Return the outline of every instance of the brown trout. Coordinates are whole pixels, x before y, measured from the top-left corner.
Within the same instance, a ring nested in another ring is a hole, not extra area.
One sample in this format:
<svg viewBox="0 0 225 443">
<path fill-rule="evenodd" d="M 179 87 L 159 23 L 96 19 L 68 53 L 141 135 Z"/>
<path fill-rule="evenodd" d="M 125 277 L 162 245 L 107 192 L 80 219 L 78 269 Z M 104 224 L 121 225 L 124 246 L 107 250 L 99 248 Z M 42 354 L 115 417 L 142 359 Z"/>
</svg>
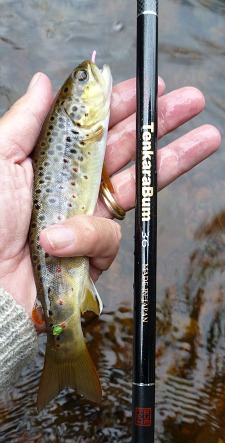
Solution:
<svg viewBox="0 0 225 443">
<path fill-rule="evenodd" d="M 87 257 L 67 258 L 59 258 L 46 254 L 39 244 L 39 235 L 44 228 L 78 214 L 92 215 L 97 202 L 106 144 L 112 83 L 110 69 L 106 64 L 101 71 L 93 61 L 85 61 L 74 70 L 61 88 L 43 125 L 34 153 L 33 162 L 34 172 L 33 205 L 29 236 L 29 241 L 38 298 L 42 305 L 47 331 L 47 341 L 44 367 L 40 382 L 37 403 L 37 409 L 41 410 L 66 387 L 74 389 L 90 401 L 98 402 L 101 398 L 101 387 L 97 372 L 86 347 L 81 326 L 81 314 L 88 310 L 100 314 L 102 304 L 94 285 L 89 276 L 89 263 Z"/>
</svg>

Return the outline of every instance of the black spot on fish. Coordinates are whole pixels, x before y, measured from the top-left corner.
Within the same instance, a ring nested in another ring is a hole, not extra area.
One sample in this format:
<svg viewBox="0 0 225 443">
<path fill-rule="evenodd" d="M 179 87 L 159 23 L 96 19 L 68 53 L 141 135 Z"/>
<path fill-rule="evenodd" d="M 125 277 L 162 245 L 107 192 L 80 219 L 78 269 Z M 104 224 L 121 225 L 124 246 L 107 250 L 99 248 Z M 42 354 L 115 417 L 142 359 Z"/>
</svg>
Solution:
<svg viewBox="0 0 225 443">
<path fill-rule="evenodd" d="M 41 146 L 45 147 L 44 146 L 46 145 L 45 141 L 42 141 L 41 144 Z"/>
<path fill-rule="evenodd" d="M 42 193 L 41 192 L 40 188 L 39 190 L 38 188 L 35 192 L 38 194 Z"/>
<path fill-rule="evenodd" d="M 44 175 L 44 173 L 43 172 L 39 172 L 38 176 L 41 177 L 45 176 Z"/>
<path fill-rule="evenodd" d="M 50 162 L 46 162 L 45 161 L 44 166 L 50 166 Z"/>
<path fill-rule="evenodd" d="M 37 265 L 37 269 L 40 271 L 41 269 L 41 265 L 39 265 L 41 264 Z"/>
<path fill-rule="evenodd" d="M 78 160 L 82 162 L 83 161 L 83 157 L 81 155 L 80 157 L 79 155 Z"/>
<path fill-rule="evenodd" d="M 36 210 L 39 210 L 40 209 L 40 205 L 36 204 L 35 207 Z"/>
<path fill-rule="evenodd" d="M 53 314 L 53 313 L 50 309 L 49 311 L 49 315 L 52 316 Z"/>
<path fill-rule="evenodd" d="M 68 87 L 65 87 L 64 90 L 64 92 L 68 92 Z"/>
<path fill-rule="evenodd" d="M 68 159 L 65 158 L 63 159 L 64 163 L 68 163 L 69 162 Z"/>
<path fill-rule="evenodd" d="M 88 177 L 87 175 L 86 175 L 84 175 L 84 179 L 86 179 L 87 181 Z"/>
<path fill-rule="evenodd" d="M 71 111 L 70 116 L 71 118 L 75 118 L 75 114 L 72 112 Z"/>
<path fill-rule="evenodd" d="M 67 136 L 66 139 L 67 142 L 71 142 L 71 137 L 69 136 Z"/>
<path fill-rule="evenodd" d="M 73 106 L 72 109 L 72 111 L 76 112 L 77 111 L 77 107 L 75 106 Z"/>
<path fill-rule="evenodd" d="M 70 152 L 72 154 L 76 154 L 77 152 L 77 150 L 73 149 L 71 149 Z"/>
</svg>

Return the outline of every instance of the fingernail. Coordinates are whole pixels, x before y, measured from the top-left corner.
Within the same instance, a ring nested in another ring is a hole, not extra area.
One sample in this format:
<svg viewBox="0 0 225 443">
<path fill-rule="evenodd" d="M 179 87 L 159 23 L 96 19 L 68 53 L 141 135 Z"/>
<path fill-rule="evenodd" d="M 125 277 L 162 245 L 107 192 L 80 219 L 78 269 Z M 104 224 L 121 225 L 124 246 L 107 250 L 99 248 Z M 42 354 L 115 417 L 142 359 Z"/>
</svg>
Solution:
<svg viewBox="0 0 225 443">
<path fill-rule="evenodd" d="M 52 249 L 56 250 L 57 249 L 62 249 L 70 245 L 74 240 L 74 235 L 73 231 L 69 228 L 62 227 L 59 227 L 55 228 L 51 228 L 46 230 L 45 232 Z"/>
<path fill-rule="evenodd" d="M 41 75 L 41 73 L 36 73 L 31 80 L 29 85 L 27 89 L 28 92 L 32 87 L 33 89 L 33 87 L 36 83 L 38 79 Z"/>
</svg>

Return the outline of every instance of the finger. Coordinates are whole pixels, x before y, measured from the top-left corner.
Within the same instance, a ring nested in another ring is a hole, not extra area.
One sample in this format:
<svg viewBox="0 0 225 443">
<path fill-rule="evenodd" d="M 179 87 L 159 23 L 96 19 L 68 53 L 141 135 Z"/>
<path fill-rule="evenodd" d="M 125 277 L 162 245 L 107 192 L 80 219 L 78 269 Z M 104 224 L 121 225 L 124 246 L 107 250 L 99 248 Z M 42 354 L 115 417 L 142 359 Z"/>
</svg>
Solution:
<svg viewBox="0 0 225 443">
<path fill-rule="evenodd" d="M 219 131 L 214 127 L 210 125 L 204 125 L 190 132 L 158 151 L 157 158 L 158 182 L 158 190 L 160 190 L 169 184 L 184 173 L 190 170 L 199 163 L 214 153 L 219 148 L 221 141 L 221 137 Z M 135 167 L 134 165 L 112 177 L 112 182 L 115 192 L 113 196 L 118 204 L 126 211 L 127 211 L 135 207 Z M 112 218 L 112 214 L 108 211 L 100 199 L 99 198 L 95 213 L 98 216 Z"/>
<path fill-rule="evenodd" d="M 53 99 L 52 94 L 52 87 L 50 81 L 47 76 L 41 73 L 37 73 L 32 79 L 27 91 L 24 96 L 22 96 L 0 120 L 0 156 L 15 163 L 21 163 L 31 152 L 35 144 L 45 117 L 51 105 Z"/>
<path fill-rule="evenodd" d="M 89 270 L 90 276 L 94 282 L 97 281 L 101 274 L 108 269 L 112 264 L 115 258 L 115 256 L 113 257 L 114 256 L 107 258 L 90 258 L 89 266 Z"/>
<path fill-rule="evenodd" d="M 188 171 L 215 152 L 219 148 L 221 141 L 221 137 L 219 131 L 214 127 L 210 125 L 205 125 L 196 129 L 195 129 L 159 151 L 158 162 L 158 180 L 159 190 L 163 188 Z"/>
<path fill-rule="evenodd" d="M 110 117 L 109 128 L 113 127 L 114 125 L 132 115 L 136 110 L 136 79 L 132 78 L 121 83 L 113 87 L 112 94 L 110 110 Z M 165 89 L 165 83 L 159 76 L 158 81 L 158 95 L 161 96 Z"/>
<path fill-rule="evenodd" d="M 175 129 L 195 116 L 204 109 L 205 102 L 204 97 L 198 89 L 191 87 L 184 87 L 159 98 L 158 105 L 158 134 L 159 138 Z M 112 175 L 131 161 L 135 160 L 136 152 L 136 116 L 134 113 L 125 120 L 118 123 L 109 131 L 105 160 L 109 174 Z"/>
<path fill-rule="evenodd" d="M 205 103 L 205 99 L 201 91 L 196 88 L 187 86 L 173 91 L 169 93 L 164 96 L 160 97 L 159 101 L 158 112 L 158 130 L 159 138 L 172 131 L 200 113 L 204 109 Z"/>
<path fill-rule="evenodd" d="M 83 256 L 109 258 L 113 257 L 114 258 L 118 250 L 121 237 L 121 230 L 119 224 L 110 220 L 104 219 L 96 217 L 80 215 L 69 219 L 63 223 L 57 225 L 53 225 L 45 229 L 41 232 L 40 239 L 41 246 L 45 249 L 46 252 L 52 255 L 64 257 L 79 256 Z"/>
</svg>

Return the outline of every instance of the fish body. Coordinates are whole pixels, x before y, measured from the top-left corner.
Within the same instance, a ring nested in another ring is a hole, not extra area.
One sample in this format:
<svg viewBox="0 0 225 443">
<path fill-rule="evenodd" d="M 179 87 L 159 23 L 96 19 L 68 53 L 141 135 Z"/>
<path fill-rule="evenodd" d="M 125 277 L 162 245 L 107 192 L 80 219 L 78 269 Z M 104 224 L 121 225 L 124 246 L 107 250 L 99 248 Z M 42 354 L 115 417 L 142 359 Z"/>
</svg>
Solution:
<svg viewBox="0 0 225 443">
<path fill-rule="evenodd" d="M 89 263 L 87 257 L 66 258 L 54 257 L 45 253 L 39 242 L 39 234 L 45 227 L 58 223 L 78 214 L 93 214 L 98 196 L 106 144 L 112 81 L 109 67 L 106 64 L 101 72 L 93 61 L 85 61 L 74 70 L 61 88 L 43 125 L 33 156 L 34 179 L 33 194 L 33 207 L 29 235 L 29 242 L 38 299 L 42 304 L 47 331 L 47 342 L 44 367 L 39 387 L 37 406 L 40 411 L 65 387 L 72 388 L 89 400 L 98 402 L 101 398 L 101 388 L 97 372 L 87 350 L 81 327 L 81 313 L 91 310 L 99 315 L 101 308 L 101 302 L 93 283 L 89 276 Z"/>
</svg>

